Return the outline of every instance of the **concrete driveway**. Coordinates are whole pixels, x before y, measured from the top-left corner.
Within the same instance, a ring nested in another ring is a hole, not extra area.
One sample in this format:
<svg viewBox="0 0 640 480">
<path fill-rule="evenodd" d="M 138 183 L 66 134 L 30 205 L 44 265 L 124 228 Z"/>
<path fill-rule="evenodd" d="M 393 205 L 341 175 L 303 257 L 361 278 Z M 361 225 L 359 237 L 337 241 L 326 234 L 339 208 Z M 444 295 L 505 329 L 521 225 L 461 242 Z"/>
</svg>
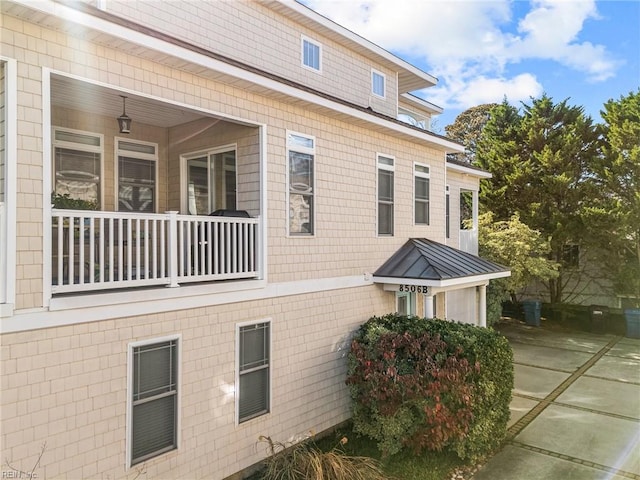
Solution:
<svg viewBox="0 0 640 480">
<path fill-rule="evenodd" d="M 501 451 L 489 460 L 474 476 L 473 480 L 618 480 L 629 479 L 640 480 L 640 340 L 610 335 L 598 335 L 580 332 L 558 332 L 544 328 L 513 324 L 498 327 L 509 339 L 514 352 L 515 382 L 509 427 L 509 440 Z"/>
</svg>

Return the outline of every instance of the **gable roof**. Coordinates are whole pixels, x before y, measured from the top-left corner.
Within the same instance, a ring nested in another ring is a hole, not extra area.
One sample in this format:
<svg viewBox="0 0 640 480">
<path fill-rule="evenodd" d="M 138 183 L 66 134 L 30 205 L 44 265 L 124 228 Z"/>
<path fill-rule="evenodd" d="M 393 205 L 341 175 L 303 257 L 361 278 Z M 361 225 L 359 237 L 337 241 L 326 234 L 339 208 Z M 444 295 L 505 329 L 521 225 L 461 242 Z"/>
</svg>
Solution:
<svg viewBox="0 0 640 480">
<path fill-rule="evenodd" d="M 419 280 L 408 283 L 430 286 L 448 286 L 509 276 L 510 272 L 508 268 L 477 256 L 425 238 L 414 238 L 409 240 L 373 274 L 375 283 L 405 283 L 409 280 Z"/>
</svg>

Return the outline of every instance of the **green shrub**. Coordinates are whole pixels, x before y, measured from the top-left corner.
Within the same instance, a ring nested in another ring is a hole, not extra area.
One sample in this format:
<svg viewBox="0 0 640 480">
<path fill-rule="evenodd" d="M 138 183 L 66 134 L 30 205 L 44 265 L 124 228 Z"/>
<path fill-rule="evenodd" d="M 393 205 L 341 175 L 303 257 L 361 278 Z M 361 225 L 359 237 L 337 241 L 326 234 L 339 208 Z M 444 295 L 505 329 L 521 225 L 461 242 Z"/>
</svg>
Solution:
<svg viewBox="0 0 640 480">
<path fill-rule="evenodd" d="M 373 317 L 360 328 L 352 342 L 349 358 L 348 383 L 353 401 L 354 430 L 375 439 L 383 454 L 392 455 L 408 445 L 418 452 L 424 449 L 432 450 L 453 449 L 462 459 L 476 459 L 495 449 L 505 437 L 513 382 L 512 351 L 506 339 L 492 329 L 434 319 L 424 319 L 391 314 L 383 317 Z"/>
</svg>

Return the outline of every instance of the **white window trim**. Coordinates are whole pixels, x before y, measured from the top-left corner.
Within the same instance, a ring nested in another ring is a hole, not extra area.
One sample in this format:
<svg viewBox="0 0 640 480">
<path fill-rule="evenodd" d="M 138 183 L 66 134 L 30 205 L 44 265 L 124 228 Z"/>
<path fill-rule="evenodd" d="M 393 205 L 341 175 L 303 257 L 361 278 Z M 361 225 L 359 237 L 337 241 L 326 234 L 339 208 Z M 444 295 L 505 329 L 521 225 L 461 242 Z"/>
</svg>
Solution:
<svg viewBox="0 0 640 480">
<path fill-rule="evenodd" d="M 236 427 L 243 425 L 248 424 L 254 420 L 271 414 L 273 405 L 272 402 L 273 387 L 272 383 L 273 373 L 273 323 L 271 318 L 266 318 L 258 320 L 236 323 L 235 334 L 235 384 L 234 388 L 235 394 L 235 423 Z M 269 386 L 268 401 L 269 407 L 267 412 L 261 415 L 246 420 L 241 423 L 239 418 L 240 386 L 240 328 L 248 326 L 255 325 L 267 322 L 269 326 L 269 362 L 268 366 L 269 370 L 268 380 Z"/>
<path fill-rule="evenodd" d="M 386 74 L 378 70 L 371 68 L 371 92 L 374 96 L 382 99 L 386 99 L 387 81 Z M 374 86 L 375 84 L 374 79 L 376 75 L 382 77 L 383 81 L 383 91 L 382 95 L 376 92 Z"/>
<path fill-rule="evenodd" d="M 301 66 L 306 69 L 313 72 L 320 74 L 323 72 L 323 45 L 318 41 L 304 35 L 301 35 L 300 49 L 301 55 Z M 305 41 L 314 45 L 318 47 L 319 52 L 318 54 L 319 58 L 318 65 L 318 70 L 304 63 L 304 45 Z"/>
<path fill-rule="evenodd" d="M 87 152 L 100 154 L 100 183 L 99 208 L 104 210 L 104 194 L 105 186 L 104 163 L 104 134 L 68 128 L 64 127 L 52 126 L 52 144 L 51 173 L 51 186 L 50 191 L 55 191 L 55 176 L 56 172 L 55 165 L 55 152 L 56 148 L 64 148 Z M 56 132 L 65 132 L 74 134 L 83 135 L 99 138 L 100 146 L 94 146 L 59 140 L 56 140 Z"/>
<path fill-rule="evenodd" d="M 286 175 L 285 179 L 286 183 L 286 236 L 292 238 L 314 238 L 316 235 L 316 212 L 317 208 L 316 185 L 316 137 L 311 135 L 301 133 L 296 131 L 286 130 Z M 305 154 L 309 154 L 313 156 L 313 183 L 311 192 L 313 199 L 313 206 L 310 219 L 312 226 L 312 232 L 307 234 L 305 233 L 291 233 L 290 230 L 290 172 L 290 163 L 289 152 L 291 151 Z M 311 148 L 296 146 L 290 146 L 288 140 L 290 135 L 302 137 L 311 140 L 314 146 Z"/>
<path fill-rule="evenodd" d="M 181 418 L 182 368 L 181 362 L 182 354 L 182 334 L 153 338 L 129 343 L 127 349 L 127 387 L 126 440 L 126 470 L 130 469 L 135 466 L 132 462 L 133 422 L 133 378 L 134 380 L 133 370 L 134 366 L 133 357 L 134 348 L 164 342 L 173 341 L 177 341 L 177 373 L 176 440 L 176 448 L 170 451 L 179 450 L 181 442 Z"/>
<path fill-rule="evenodd" d="M 430 165 L 424 163 L 418 162 L 413 162 L 413 222 L 414 226 L 429 226 L 431 223 L 431 193 L 430 170 L 431 170 Z M 428 220 L 427 223 L 416 223 L 416 216 L 415 205 L 417 201 L 416 197 L 415 180 L 416 177 L 425 179 L 429 180 L 429 195 L 427 199 L 428 210 L 427 213 Z M 427 169 L 430 173 L 421 172 L 416 170 L 416 167 L 423 167 Z"/>
<path fill-rule="evenodd" d="M 226 145 L 218 146 L 192 152 L 185 153 L 180 155 L 180 211 L 184 214 L 188 214 L 188 190 L 187 179 L 188 175 L 187 168 L 187 162 L 192 159 L 204 156 L 207 156 L 208 168 L 209 170 L 210 168 L 209 156 L 230 151 L 235 151 L 236 165 L 236 186 L 238 186 L 238 147 L 237 143 L 233 143 Z M 236 207 L 238 204 L 238 196 L 236 191 Z M 207 175 L 210 179 L 210 170 Z"/>
<path fill-rule="evenodd" d="M 153 213 L 157 213 L 158 209 L 159 195 L 158 160 L 158 149 L 159 147 L 157 143 L 135 140 L 123 137 L 115 137 L 114 146 L 114 179 L 115 187 L 114 194 L 115 210 L 119 211 L 119 156 L 125 156 L 129 158 L 153 161 L 154 163 L 155 185 L 155 193 L 154 197 Z M 150 146 L 154 147 L 155 154 L 148 154 L 119 149 L 119 145 L 120 141 L 136 144 Z"/>
<path fill-rule="evenodd" d="M 376 168 L 375 172 L 376 184 L 375 196 L 376 208 L 376 237 L 391 237 L 395 236 L 396 227 L 395 226 L 396 217 L 395 212 L 395 156 L 382 153 L 376 153 Z M 394 172 L 394 184 L 393 211 L 392 215 L 393 217 L 392 234 L 379 234 L 379 226 L 378 222 L 379 218 L 379 171 L 380 169 Z M 393 161 L 393 165 L 380 164 L 380 157 L 384 157 Z"/>
</svg>

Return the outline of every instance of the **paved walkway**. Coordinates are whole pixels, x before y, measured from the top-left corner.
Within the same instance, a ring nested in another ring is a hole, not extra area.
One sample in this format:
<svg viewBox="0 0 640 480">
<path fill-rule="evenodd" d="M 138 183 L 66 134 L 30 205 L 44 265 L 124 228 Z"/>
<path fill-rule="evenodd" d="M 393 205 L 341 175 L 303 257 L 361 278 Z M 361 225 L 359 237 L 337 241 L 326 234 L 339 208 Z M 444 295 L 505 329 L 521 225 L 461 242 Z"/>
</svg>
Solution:
<svg viewBox="0 0 640 480">
<path fill-rule="evenodd" d="M 508 441 L 503 449 L 474 475 L 473 480 L 640 480 L 640 340 L 610 335 L 598 335 L 580 332 L 560 332 L 521 325 L 503 325 L 500 329 L 508 338 L 514 351 L 515 385 L 511 407 Z"/>
</svg>

